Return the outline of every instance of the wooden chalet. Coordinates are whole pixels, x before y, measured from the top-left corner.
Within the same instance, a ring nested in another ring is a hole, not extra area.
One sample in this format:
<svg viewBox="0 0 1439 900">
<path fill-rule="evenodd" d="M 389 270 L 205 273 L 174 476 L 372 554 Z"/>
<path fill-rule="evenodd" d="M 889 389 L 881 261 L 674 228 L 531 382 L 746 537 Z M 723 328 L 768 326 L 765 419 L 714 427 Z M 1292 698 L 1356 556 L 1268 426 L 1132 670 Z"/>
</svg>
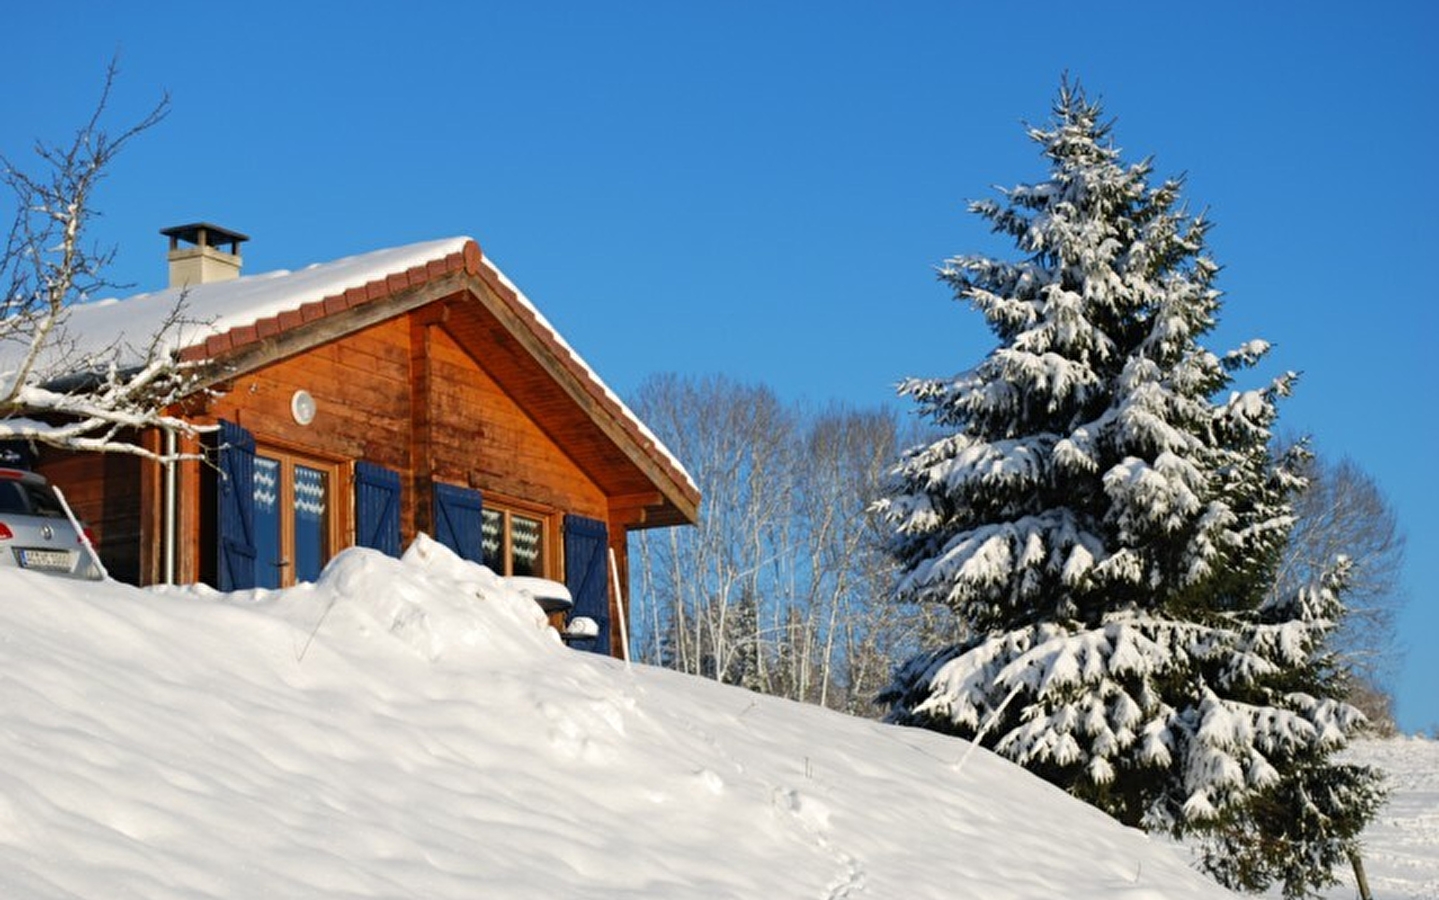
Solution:
<svg viewBox="0 0 1439 900">
<path fill-rule="evenodd" d="M 292 272 L 239 277 L 241 234 L 201 223 L 168 230 L 172 286 L 167 291 L 72 309 L 69 330 L 101 340 L 142 334 L 184 296 L 186 317 L 205 324 L 183 330 L 174 349 L 203 373 L 201 384 L 173 411 L 214 431 L 174 449 L 157 432 L 142 436 L 149 450 L 201 452 L 206 460 L 166 465 L 120 455 L 42 453 L 36 467 L 58 485 L 96 534 L 102 559 L 116 577 L 139 584 L 203 581 L 223 590 L 281 586 L 316 578 L 326 561 L 342 548 L 358 545 L 397 555 L 421 531 L 503 575 L 535 575 L 565 583 L 574 597 L 574 613 L 598 620 L 602 633 L 587 648 L 606 653 L 619 649 L 614 584 L 627 585 L 626 548 L 630 530 L 692 524 L 700 495 L 681 465 L 565 343 L 525 297 L 466 237 L 369 253 Z"/>
</svg>

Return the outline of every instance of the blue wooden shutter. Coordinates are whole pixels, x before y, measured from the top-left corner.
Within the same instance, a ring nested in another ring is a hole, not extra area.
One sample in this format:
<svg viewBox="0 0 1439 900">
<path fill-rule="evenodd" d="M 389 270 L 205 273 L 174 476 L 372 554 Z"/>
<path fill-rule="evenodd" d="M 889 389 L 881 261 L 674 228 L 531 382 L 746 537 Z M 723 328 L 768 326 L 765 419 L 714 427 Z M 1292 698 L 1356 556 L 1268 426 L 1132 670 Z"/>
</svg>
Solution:
<svg viewBox="0 0 1439 900">
<path fill-rule="evenodd" d="M 482 498 L 479 491 L 441 483 L 434 483 L 434 538 L 449 548 L 462 558 L 478 563 L 482 563 Z"/>
<path fill-rule="evenodd" d="M 399 473 L 362 460 L 355 463 L 356 546 L 375 549 L 393 557 L 400 557 L 400 478 Z"/>
<path fill-rule="evenodd" d="M 605 522 L 574 515 L 566 515 L 564 522 L 564 544 L 566 583 L 574 602 L 571 617 L 589 617 L 599 625 L 599 632 L 595 638 L 571 641 L 570 647 L 606 655 L 611 653 L 607 554 L 608 544 Z"/>
<path fill-rule="evenodd" d="M 236 424 L 221 419 L 218 437 L 217 468 L 217 556 L 216 587 L 222 591 L 250 589 L 256 586 L 256 554 L 253 510 L 254 494 L 255 443 L 252 434 Z"/>
</svg>

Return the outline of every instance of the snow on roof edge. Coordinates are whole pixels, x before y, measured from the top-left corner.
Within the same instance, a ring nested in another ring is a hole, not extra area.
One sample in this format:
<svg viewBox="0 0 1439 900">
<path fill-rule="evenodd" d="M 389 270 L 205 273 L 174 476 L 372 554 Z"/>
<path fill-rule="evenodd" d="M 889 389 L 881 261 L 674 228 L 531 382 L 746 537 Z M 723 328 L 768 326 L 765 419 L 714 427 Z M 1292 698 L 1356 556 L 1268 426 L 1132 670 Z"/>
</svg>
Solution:
<svg viewBox="0 0 1439 900">
<path fill-rule="evenodd" d="M 119 351 L 115 361 L 121 365 L 139 363 L 154 336 L 163 331 L 169 318 L 179 310 L 183 321 L 172 329 L 161 347 L 166 352 L 178 352 L 192 346 L 203 346 L 208 338 L 251 326 L 260 321 L 346 291 L 461 251 L 473 238 L 465 236 L 416 243 L 349 256 L 292 271 L 281 269 L 224 281 L 176 287 L 68 306 L 63 324 L 66 340 L 56 343 L 54 358 L 41 360 L 39 370 L 64 375 L 66 365 L 91 356 L 108 357 L 111 350 Z M 15 360 L 4 359 L 4 348 L 0 348 L 0 371 Z"/>
</svg>

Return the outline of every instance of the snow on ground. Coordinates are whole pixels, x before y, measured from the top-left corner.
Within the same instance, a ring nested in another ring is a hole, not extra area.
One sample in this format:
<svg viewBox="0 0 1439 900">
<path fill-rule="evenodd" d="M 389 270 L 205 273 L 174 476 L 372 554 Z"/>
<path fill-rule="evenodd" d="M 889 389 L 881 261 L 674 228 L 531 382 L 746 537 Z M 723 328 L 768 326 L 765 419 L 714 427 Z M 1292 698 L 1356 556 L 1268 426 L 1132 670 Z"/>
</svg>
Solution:
<svg viewBox="0 0 1439 900">
<path fill-rule="evenodd" d="M 1382 769 L 1387 775 L 1391 798 L 1364 834 L 1364 868 L 1374 900 L 1434 900 L 1439 897 L 1439 741 L 1416 738 L 1357 741 L 1347 752 L 1348 759 Z M 1341 884 L 1325 893 L 1330 900 L 1344 900 L 1358 896 L 1351 873 L 1345 870 Z"/>
<path fill-rule="evenodd" d="M 341 553 L 316 585 L 224 596 L 204 589 L 146 590 L 68 581 L 0 568 L 0 896 L 31 898 L 434 898 L 1054 898 L 1209 898 L 1229 896 L 1189 869 L 1171 847 L 1124 828 L 984 751 L 965 760 L 967 744 L 927 732 L 888 727 L 679 675 L 566 650 L 535 607 L 486 571 L 422 540 L 400 562 L 363 549 Z"/>
<path fill-rule="evenodd" d="M 564 650 L 536 608 L 490 574 L 423 540 L 400 563 L 361 549 L 341 554 L 316 585 L 227 596 L 199 588 L 153 591 L 67 581 L 0 568 L 0 897 L 380 897 L 1063 897 L 1178 898 L 1228 896 L 1185 867 L 1172 847 L 1125 829 L 989 754 L 932 733 L 882 726 L 677 675 Z M 1439 897 L 1439 741 L 1361 741 L 1351 757 L 1389 772 L 1393 798 L 1366 835 L 1366 868 L 1377 900 Z M 1329 898 L 1356 896 L 1348 878 Z"/>
<path fill-rule="evenodd" d="M 0 569 L 0 896 L 31 898 L 475 897 L 858 898 L 1209 898 L 1230 896 L 1187 868 L 1174 847 L 1128 830 L 984 751 L 932 733 L 884 726 L 683 676 L 565 650 L 535 607 L 488 572 L 423 539 L 399 562 L 362 549 L 341 553 L 316 585 L 226 596 L 201 588 L 144 591 Z M 1358 743 L 1352 756 L 1389 772 L 1393 798 L 1366 836 L 1366 868 L 1377 900 L 1439 897 L 1439 742 L 1403 739 Z M 1330 899 L 1356 896 L 1349 883 L 1327 892 Z"/>
</svg>

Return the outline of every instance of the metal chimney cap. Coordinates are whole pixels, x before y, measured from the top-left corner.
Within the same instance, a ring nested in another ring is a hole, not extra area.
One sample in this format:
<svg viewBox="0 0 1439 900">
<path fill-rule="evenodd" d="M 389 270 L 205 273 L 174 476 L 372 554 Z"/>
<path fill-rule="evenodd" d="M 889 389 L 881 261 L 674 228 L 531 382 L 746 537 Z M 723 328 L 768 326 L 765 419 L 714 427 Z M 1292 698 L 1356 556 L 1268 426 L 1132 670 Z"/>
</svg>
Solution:
<svg viewBox="0 0 1439 900">
<path fill-rule="evenodd" d="M 170 238 L 172 249 L 176 247 L 179 240 L 199 246 L 215 247 L 221 244 L 231 244 L 231 254 L 238 254 L 239 244 L 248 240 L 250 236 L 206 222 L 198 222 L 161 229 L 159 233 Z"/>
</svg>

